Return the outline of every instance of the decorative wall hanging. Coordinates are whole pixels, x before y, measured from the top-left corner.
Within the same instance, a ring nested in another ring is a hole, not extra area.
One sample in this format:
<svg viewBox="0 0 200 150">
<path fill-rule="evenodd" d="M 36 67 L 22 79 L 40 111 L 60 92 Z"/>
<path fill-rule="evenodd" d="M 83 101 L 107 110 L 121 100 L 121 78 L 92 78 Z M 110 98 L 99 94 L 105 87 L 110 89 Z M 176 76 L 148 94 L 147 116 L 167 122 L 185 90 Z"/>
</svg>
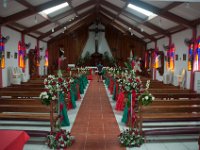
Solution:
<svg viewBox="0 0 200 150">
<path fill-rule="evenodd" d="M 196 44 L 195 49 L 196 49 L 195 52 L 194 56 L 195 55 L 194 59 L 195 57 L 194 66 L 194 71 L 199 70 L 200 70 L 200 37 L 199 37 Z"/>
<path fill-rule="evenodd" d="M 45 57 L 44 55 L 45 60 L 45 64 L 44 64 L 47 68 L 48 66 L 48 50 L 45 51 Z"/>
<path fill-rule="evenodd" d="M 25 59 L 24 61 L 26 46 L 25 48 L 25 44 L 20 41 L 18 43 L 18 64 L 20 68 L 25 68 Z"/>
<path fill-rule="evenodd" d="M 173 43 L 172 45 L 168 47 L 169 49 L 167 51 L 167 57 L 166 68 L 172 70 L 174 70 L 174 66 L 175 54 L 175 48 Z"/>
<path fill-rule="evenodd" d="M 0 35 L 0 55 L 1 67 L 2 69 L 5 68 L 5 58 L 4 54 L 5 52 L 4 39 L 2 35 Z"/>
</svg>

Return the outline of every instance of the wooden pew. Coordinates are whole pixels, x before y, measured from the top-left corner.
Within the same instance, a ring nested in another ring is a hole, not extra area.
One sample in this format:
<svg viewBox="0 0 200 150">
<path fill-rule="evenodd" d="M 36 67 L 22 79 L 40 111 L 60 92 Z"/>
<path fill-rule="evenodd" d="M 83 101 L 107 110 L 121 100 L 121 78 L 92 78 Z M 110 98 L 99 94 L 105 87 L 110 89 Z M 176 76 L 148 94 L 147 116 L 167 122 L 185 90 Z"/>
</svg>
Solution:
<svg viewBox="0 0 200 150">
<path fill-rule="evenodd" d="M 42 104 L 40 100 L 38 99 L 0 99 L 0 119 L 3 120 L 31 120 L 44 121 L 48 121 L 50 118 L 50 113 L 49 115 L 50 109 L 50 107 Z"/>
<path fill-rule="evenodd" d="M 42 91 L 12 91 L 8 90 L 10 91 L 0 91 L 0 96 L 2 97 L 3 96 L 18 97 L 39 97 L 39 96 L 41 92 Z"/>
<path fill-rule="evenodd" d="M 195 124 L 189 124 L 189 122 L 198 122 L 200 123 L 200 99 L 192 99 L 190 100 L 156 100 L 151 104 L 148 106 L 139 106 L 138 115 L 138 117 L 140 121 L 140 127 L 144 132 L 145 136 L 152 135 L 166 135 L 179 134 L 177 135 L 186 134 L 190 135 L 193 134 L 200 134 L 200 124 L 199 125 Z M 148 125 L 148 123 L 157 123 L 161 123 L 163 124 L 152 125 Z M 183 122 L 187 122 L 187 124 L 178 124 L 177 123 L 181 123 Z M 168 124 L 169 122 L 174 123 L 176 123 L 176 124 Z M 146 128 L 152 128 L 147 130 L 146 129 Z"/>
</svg>

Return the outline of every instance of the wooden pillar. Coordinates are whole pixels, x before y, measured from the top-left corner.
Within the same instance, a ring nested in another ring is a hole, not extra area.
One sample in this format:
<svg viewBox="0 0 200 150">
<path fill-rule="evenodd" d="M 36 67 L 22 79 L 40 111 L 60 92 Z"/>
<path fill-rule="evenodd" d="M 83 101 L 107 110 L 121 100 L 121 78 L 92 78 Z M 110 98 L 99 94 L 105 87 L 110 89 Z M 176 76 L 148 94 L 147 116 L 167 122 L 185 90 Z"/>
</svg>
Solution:
<svg viewBox="0 0 200 150">
<path fill-rule="evenodd" d="M 194 65 L 195 61 L 195 56 L 192 57 L 194 57 L 193 62 L 193 67 L 191 71 L 190 84 L 190 89 L 193 90 L 194 90 L 194 69 L 195 65 L 194 67 L 195 63 Z M 196 50 L 195 47 L 197 32 L 197 30 L 196 25 L 192 30 L 192 39 L 194 42 L 194 51 Z M 194 55 L 195 53 L 192 54 Z"/>
</svg>

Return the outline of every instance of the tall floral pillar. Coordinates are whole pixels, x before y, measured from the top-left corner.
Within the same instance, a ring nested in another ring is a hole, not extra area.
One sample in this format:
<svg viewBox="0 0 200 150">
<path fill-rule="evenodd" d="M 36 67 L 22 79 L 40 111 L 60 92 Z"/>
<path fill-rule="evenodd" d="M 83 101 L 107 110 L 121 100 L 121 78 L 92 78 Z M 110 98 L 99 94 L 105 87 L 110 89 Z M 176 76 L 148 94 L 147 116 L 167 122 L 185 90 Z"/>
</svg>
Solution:
<svg viewBox="0 0 200 150">
<path fill-rule="evenodd" d="M 5 66 L 5 58 L 4 55 L 5 57 L 4 53 L 5 49 L 4 50 L 4 45 L 3 38 L 1 34 L 1 26 L 0 28 L 0 55 L 1 61 L 0 74 L 0 87 L 4 86 L 3 85 L 2 80 L 2 70 Z"/>
<path fill-rule="evenodd" d="M 5 67 L 5 53 L 4 55 L 5 51 L 4 43 L 2 35 L 0 35 L 0 57 L 1 65 L 1 69 L 4 69 Z"/>
<path fill-rule="evenodd" d="M 46 49 L 44 59 L 45 59 L 44 70 L 44 74 L 47 75 L 48 73 L 48 49 Z"/>
<path fill-rule="evenodd" d="M 38 77 L 40 73 L 39 69 L 40 71 L 40 57 L 39 44 L 39 40 L 37 40 L 36 53 L 36 59 L 37 73 Z"/>
<path fill-rule="evenodd" d="M 19 65 L 20 69 L 21 67 L 24 72 L 25 64 L 25 59 L 24 61 L 25 53 L 25 48 L 26 50 L 25 45 L 23 42 L 19 41 L 18 44 L 18 67 Z"/>
</svg>

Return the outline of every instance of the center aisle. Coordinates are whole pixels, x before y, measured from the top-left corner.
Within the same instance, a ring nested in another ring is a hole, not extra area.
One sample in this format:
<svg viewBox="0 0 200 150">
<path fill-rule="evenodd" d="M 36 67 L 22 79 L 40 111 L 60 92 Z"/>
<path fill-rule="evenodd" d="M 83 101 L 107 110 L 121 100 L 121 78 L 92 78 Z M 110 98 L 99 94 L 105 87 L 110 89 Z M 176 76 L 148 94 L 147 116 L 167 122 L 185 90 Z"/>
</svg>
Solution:
<svg viewBox="0 0 200 150">
<path fill-rule="evenodd" d="M 75 143 L 68 149 L 75 150 L 125 150 L 125 148 L 120 147 L 117 136 L 120 134 L 120 131 L 116 120 L 106 93 L 105 88 L 102 82 L 97 82 L 97 80 L 92 80 L 89 86 L 78 113 L 74 124 L 71 131 L 73 136 L 75 136 Z"/>
</svg>

